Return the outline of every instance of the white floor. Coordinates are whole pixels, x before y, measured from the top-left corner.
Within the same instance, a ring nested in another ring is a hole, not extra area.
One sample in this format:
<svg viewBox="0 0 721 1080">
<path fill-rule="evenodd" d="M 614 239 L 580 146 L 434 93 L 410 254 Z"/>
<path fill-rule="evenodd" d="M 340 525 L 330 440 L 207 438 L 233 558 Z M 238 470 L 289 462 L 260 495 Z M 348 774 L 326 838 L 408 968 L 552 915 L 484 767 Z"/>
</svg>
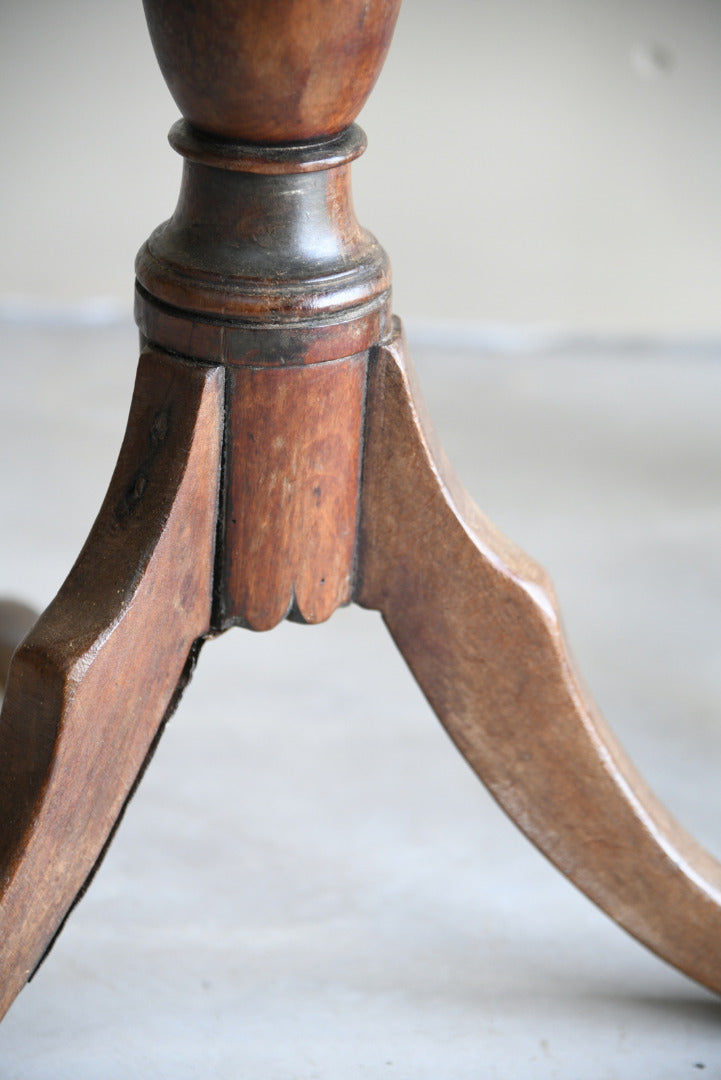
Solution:
<svg viewBox="0 0 721 1080">
<path fill-rule="evenodd" d="M 721 1077 L 721 1007 L 719 1000 L 668 968 L 620 931 L 549 867 L 504 817 L 447 741 L 375 615 L 350 608 L 315 630 L 286 624 L 269 636 L 235 631 L 205 648 L 196 674 L 100 872 L 35 981 L 24 990 L 0 1028 L 0 1076 L 5 1080 L 121 1080 L 140 1078 L 252 1080 L 485 1080 L 592 1080 Z M 577 657 L 606 714 L 650 781 L 682 822 L 720 855 L 721 763 L 719 613 L 721 609 L 720 357 L 711 350 L 636 352 L 579 346 L 534 356 L 424 347 L 414 350 L 428 401 L 455 465 L 483 509 L 553 572 Z M 44 605 L 62 580 L 90 525 L 115 459 L 131 391 L 136 346 L 131 326 L 81 330 L 1 325 L 0 330 L 2 501 L 0 512 L 0 591 Z"/>
</svg>

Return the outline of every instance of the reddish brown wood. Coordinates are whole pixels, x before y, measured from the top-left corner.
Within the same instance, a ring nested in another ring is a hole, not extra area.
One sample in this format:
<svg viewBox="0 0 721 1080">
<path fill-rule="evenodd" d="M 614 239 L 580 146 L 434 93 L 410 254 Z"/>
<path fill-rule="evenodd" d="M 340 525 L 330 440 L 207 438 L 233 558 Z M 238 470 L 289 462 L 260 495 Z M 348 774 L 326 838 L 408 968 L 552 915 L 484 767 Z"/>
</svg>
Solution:
<svg viewBox="0 0 721 1080">
<path fill-rule="evenodd" d="M 157 343 L 169 351 L 191 358 L 234 366 L 275 366 L 284 367 L 318 363 L 358 354 L 387 336 L 387 327 L 390 322 L 386 296 L 382 306 L 367 306 L 352 319 L 338 322 L 311 320 L 304 324 L 270 326 L 210 317 L 166 307 L 138 288 L 135 307 L 136 319 L 143 338 Z"/>
<path fill-rule="evenodd" d="M 189 675 L 196 644 L 210 627 L 212 567 L 216 524 L 223 387 L 223 369 L 198 367 L 148 350 L 141 358 L 127 434 L 108 494 L 86 545 L 60 593 L 13 658 L 0 725 L 0 972 L 0 1016 L 4 1013 L 41 958 L 100 857 L 162 725 Z"/>
<path fill-rule="evenodd" d="M 227 417 L 228 452 L 225 476 L 224 537 L 220 552 L 221 628 L 235 621 L 257 630 L 270 629 L 289 614 L 300 621 L 314 623 L 326 620 L 339 605 L 350 602 L 359 496 L 360 464 L 366 369 L 366 354 L 338 361 L 290 368 L 240 368 L 228 372 Z"/>
<path fill-rule="evenodd" d="M 432 706 L 462 754 L 511 817 L 556 866 L 623 927 L 665 959 L 711 989 L 721 992 L 721 866 L 676 824 L 654 798 L 620 748 L 579 681 L 563 637 L 556 601 L 545 571 L 498 532 L 475 507 L 451 471 L 423 411 L 401 336 L 380 351 L 370 376 L 360 544 L 358 603 L 380 611 L 395 641 Z"/>
<path fill-rule="evenodd" d="M 286 616 L 317 623 L 354 595 L 360 604 L 380 610 L 409 665 L 459 749 L 514 820 L 577 885 L 640 940 L 702 983 L 721 992 L 721 868 L 668 817 L 644 786 L 581 689 L 561 633 L 557 609 L 545 573 L 486 522 L 454 480 L 423 419 L 400 337 L 388 346 L 390 279 L 387 257 L 352 212 L 349 165 L 366 144 L 352 121 L 381 69 L 400 0 L 145 0 L 151 32 L 167 80 L 186 117 L 170 136 L 186 160 L 180 198 L 174 216 L 151 236 L 138 257 L 137 319 L 145 342 L 126 439 L 106 501 L 85 548 L 59 595 L 14 657 L 0 727 L 0 1013 L 5 1010 L 44 952 L 99 859 L 205 636 L 236 622 L 263 630 Z"/>
<path fill-rule="evenodd" d="M 389 47 L 401 0 L 204 0 L 203 4 L 172 0 L 144 0 L 152 40 L 163 74 L 181 112 L 194 126 L 225 137 L 256 143 L 291 143 L 326 137 L 342 130 L 355 119 L 377 79 Z"/>
</svg>

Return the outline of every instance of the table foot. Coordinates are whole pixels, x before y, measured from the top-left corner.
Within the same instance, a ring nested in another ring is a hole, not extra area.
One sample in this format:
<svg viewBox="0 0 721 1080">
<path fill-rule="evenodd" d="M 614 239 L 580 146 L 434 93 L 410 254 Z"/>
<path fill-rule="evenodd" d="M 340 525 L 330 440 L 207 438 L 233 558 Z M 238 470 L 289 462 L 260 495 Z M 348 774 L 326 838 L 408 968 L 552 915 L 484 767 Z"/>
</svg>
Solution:
<svg viewBox="0 0 721 1080">
<path fill-rule="evenodd" d="M 0 723 L 0 1009 L 2 1016 L 42 958 L 97 865 L 162 728 L 190 674 L 199 643 L 210 627 L 223 405 L 223 369 L 192 364 L 146 349 L 141 357 L 127 432 L 105 502 L 81 555 L 60 592 L 13 657 Z"/>
<path fill-rule="evenodd" d="M 564 640 L 553 590 L 543 570 L 499 533 L 475 507 L 451 471 L 424 416 L 402 338 L 397 334 L 390 346 L 379 349 L 369 383 L 357 599 L 364 606 L 379 610 L 408 665 L 455 744 L 507 813 L 556 866 L 613 919 L 660 956 L 707 987 L 721 993 L 721 866 L 672 820 L 645 785 L 604 722 L 578 678 Z"/>
</svg>

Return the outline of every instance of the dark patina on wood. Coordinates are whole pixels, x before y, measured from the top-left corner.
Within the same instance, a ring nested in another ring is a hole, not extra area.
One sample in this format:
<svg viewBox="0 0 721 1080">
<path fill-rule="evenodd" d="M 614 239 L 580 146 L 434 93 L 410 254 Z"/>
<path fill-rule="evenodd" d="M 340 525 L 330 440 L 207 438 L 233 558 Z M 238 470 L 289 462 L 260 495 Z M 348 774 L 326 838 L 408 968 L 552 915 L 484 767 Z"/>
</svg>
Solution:
<svg viewBox="0 0 721 1080">
<path fill-rule="evenodd" d="M 380 611 L 410 668 L 462 754 L 514 820 L 572 881 L 638 939 L 703 984 L 721 993 L 721 867 L 676 825 L 648 792 L 581 687 L 562 636 L 555 599 L 544 572 L 486 522 L 454 479 L 423 415 L 399 329 L 390 322 L 390 266 L 379 244 L 354 218 L 349 168 L 366 143 L 353 121 L 382 67 L 400 0 L 146 0 L 147 17 L 163 72 L 185 118 L 172 129 L 171 142 L 185 159 L 180 197 L 173 217 L 153 233 L 138 255 L 136 310 L 143 348 L 125 442 L 104 504 L 76 567 L 11 662 L 0 728 L 0 1015 L 24 985 L 97 865 L 205 638 L 234 624 L 266 630 L 285 617 L 316 623 L 350 600 Z"/>
</svg>

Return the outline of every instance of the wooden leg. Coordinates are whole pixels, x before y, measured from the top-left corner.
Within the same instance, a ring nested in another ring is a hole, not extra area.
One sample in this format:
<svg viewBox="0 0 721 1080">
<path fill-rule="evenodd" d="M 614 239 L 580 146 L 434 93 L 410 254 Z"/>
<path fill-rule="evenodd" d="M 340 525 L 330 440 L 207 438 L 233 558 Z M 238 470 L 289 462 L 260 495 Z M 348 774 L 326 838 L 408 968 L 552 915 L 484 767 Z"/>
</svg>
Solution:
<svg viewBox="0 0 721 1080">
<path fill-rule="evenodd" d="M 507 813 L 560 870 L 624 928 L 666 960 L 711 989 L 721 993 L 721 867 L 672 820 L 646 787 L 602 720 L 575 673 L 563 636 L 553 591 L 544 571 L 500 534 L 479 512 L 452 474 L 424 416 L 400 335 L 380 351 L 370 379 L 361 522 L 359 603 L 379 611 L 413 673 L 455 744 Z"/>
<path fill-rule="evenodd" d="M 266 629 L 287 614 L 314 623 L 351 596 L 380 612 L 433 707 L 466 759 L 519 826 L 590 897 L 650 948 L 710 988 L 721 992 L 721 868 L 667 816 L 631 767 L 579 683 L 563 639 L 553 593 L 543 571 L 494 530 L 455 482 L 423 419 L 399 335 L 381 348 L 389 327 L 390 271 L 384 252 L 354 218 L 349 168 L 365 139 L 352 122 L 380 72 L 400 0 L 312 0 L 280 5 L 221 0 L 200 4 L 145 0 L 150 29 L 163 72 L 184 116 L 170 137 L 186 161 L 178 208 L 148 239 L 138 258 L 137 316 L 143 338 L 158 347 L 143 352 L 126 439 L 111 487 L 91 536 L 60 594 L 13 657 L 0 727 L 0 1016 L 41 958 L 99 860 L 163 724 L 187 679 L 203 636 L 236 623 Z M 371 355 L 357 538 L 358 473 L 368 350 Z M 219 492 L 223 443 L 225 492 Z"/>
<path fill-rule="evenodd" d="M 58 595 L 13 658 L 0 724 L 0 1016 L 4 1013 L 35 968 L 98 863 L 163 724 L 188 679 L 200 639 L 209 631 L 223 408 L 223 370 L 192 364 L 146 349 L 141 358 L 127 432 L 109 492 L 82 553 Z"/>
</svg>

